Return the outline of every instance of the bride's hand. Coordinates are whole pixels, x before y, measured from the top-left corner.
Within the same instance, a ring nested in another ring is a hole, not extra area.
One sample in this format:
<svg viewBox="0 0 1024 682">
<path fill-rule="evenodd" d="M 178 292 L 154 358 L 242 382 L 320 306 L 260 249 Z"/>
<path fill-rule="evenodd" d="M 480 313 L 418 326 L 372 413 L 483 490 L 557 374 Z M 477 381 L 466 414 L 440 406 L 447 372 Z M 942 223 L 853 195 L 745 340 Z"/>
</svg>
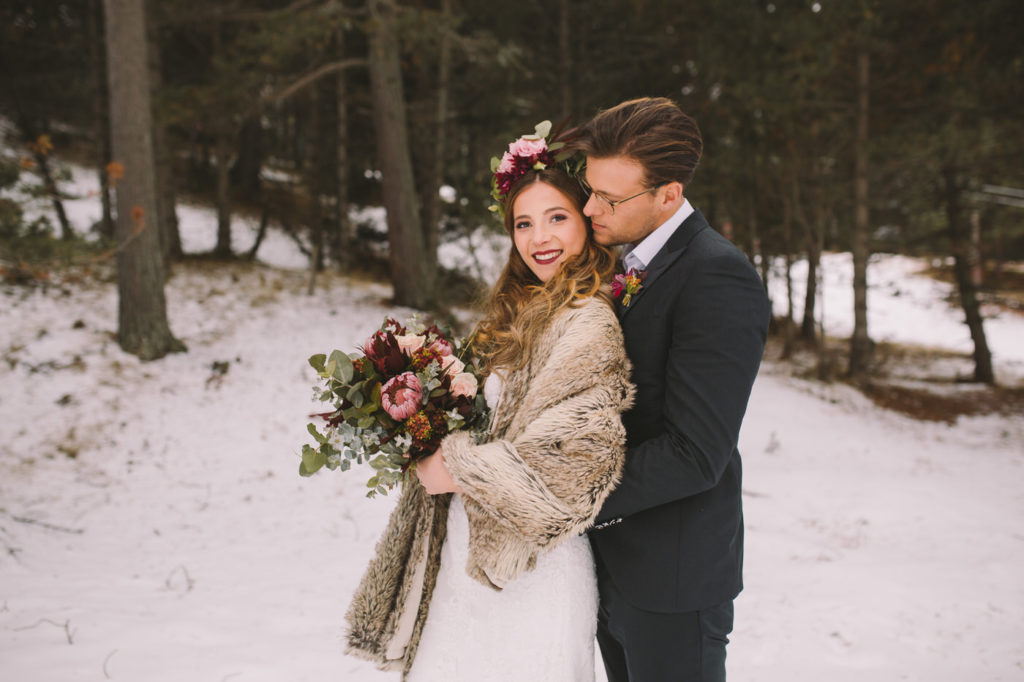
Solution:
<svg viewBox="0 0 1024 682">
<path fill-rule="evenodd" d="M 441 449 L 431 455 L 417 461 L 415 467 L 415 473 L 428 494 L 432 495 L 455 492 L 461 492 L 461 488 L 453 480 L 444 463 Z"/>
</svg>

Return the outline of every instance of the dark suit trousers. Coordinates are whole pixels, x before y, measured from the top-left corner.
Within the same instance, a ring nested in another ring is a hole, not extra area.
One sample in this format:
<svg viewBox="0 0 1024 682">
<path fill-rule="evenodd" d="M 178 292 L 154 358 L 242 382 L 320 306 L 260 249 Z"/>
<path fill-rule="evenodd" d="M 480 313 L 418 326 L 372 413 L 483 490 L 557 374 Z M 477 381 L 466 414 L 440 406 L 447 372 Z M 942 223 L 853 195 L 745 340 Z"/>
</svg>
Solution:
<svg viewBox="0 0 1024 682">
<path fill-rule="evenodd" d="M 726 645 L 733 626 L 733 600 L 709 608 L 685 613 L 658 613 L 640 609 L 627 602 L 607 575 L 599 569 L 598 581 L 600 594 L 597 635 L 609 682 L 725 682 Z"/>
</svg>

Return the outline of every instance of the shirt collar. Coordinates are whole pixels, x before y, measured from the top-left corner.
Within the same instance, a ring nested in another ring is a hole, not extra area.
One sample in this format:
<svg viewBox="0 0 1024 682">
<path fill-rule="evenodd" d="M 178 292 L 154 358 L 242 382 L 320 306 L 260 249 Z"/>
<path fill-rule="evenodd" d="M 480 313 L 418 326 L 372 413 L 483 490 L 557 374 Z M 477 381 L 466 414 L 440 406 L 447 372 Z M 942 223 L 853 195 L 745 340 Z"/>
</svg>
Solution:
<svg viewBox="0 0 1024 682">
<path fill-rule="evenodd" d="M 628 244 L 623 247 L 623 264 L 627 271 L 631 269 L 642 270 L 646 269 L 652 260 L 682 223 L 693 213 L 694 209 L 688 200 L 684 198 L 684 202 L 671 217 L 652 232 L 637 245 Z"/>
</svg>

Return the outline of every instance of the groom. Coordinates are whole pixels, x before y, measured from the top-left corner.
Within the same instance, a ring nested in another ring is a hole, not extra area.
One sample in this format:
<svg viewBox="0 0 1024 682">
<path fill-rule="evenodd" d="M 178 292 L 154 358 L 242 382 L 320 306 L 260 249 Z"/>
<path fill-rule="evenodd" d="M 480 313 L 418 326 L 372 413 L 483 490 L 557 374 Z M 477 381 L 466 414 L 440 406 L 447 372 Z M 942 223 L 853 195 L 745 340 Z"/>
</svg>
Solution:
<svg viewBox="0 0 1024 682">
<path fill-rule="evenodd" d="M 591 219 L 596 242 L 623 246 L 625 270 L 636 275 L 619 295 L 619 314 L 638 392 L 634 406 L 624 415 L 628 444 L 623 482 L 608 498 L 590 534 L 597 564 L 600 596 L 598 639 L 610 682 L 724 681 L 726 639 L 733 626 L 733 600 L 742 588 L 743 525 L 741 499 L 741 459 L 736 447 L 741 423 L 763 351 L 770 313 L 763 284 L 745 255 L 714 230 L 684 196 L 700 159 L 703 142 L 695 121 L 665 98 L 645 98 L 625 102 L 598 115 L 583 130 L 579 144 L 587 157 L 585 184 L 591 195 L 583 211 Z"/>
</svg>

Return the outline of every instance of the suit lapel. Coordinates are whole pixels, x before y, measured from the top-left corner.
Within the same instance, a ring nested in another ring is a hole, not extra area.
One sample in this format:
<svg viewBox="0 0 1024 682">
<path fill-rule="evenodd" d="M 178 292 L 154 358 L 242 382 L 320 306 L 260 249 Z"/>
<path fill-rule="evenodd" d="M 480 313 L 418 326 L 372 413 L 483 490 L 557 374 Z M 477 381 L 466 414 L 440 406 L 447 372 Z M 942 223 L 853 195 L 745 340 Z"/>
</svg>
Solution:
<svg viewBox="0 0 1024 682">
<path fill-rule="evenodd" d="M 618 309 L 620 319 L 624 319 L 629 312 L 636 308 L 638 302 L 668 268 L 673 263 L 685 252 L 693 238 L 704 229 L 709 229 L 709 225 L 701 213 L 697 209 L 679 226 L 659 252 L 654 257 L 648 266 L 646 278 L 641 289 L 632 295 L 629 306 L 623 307 L 619 302 Z"/>
</svg>

